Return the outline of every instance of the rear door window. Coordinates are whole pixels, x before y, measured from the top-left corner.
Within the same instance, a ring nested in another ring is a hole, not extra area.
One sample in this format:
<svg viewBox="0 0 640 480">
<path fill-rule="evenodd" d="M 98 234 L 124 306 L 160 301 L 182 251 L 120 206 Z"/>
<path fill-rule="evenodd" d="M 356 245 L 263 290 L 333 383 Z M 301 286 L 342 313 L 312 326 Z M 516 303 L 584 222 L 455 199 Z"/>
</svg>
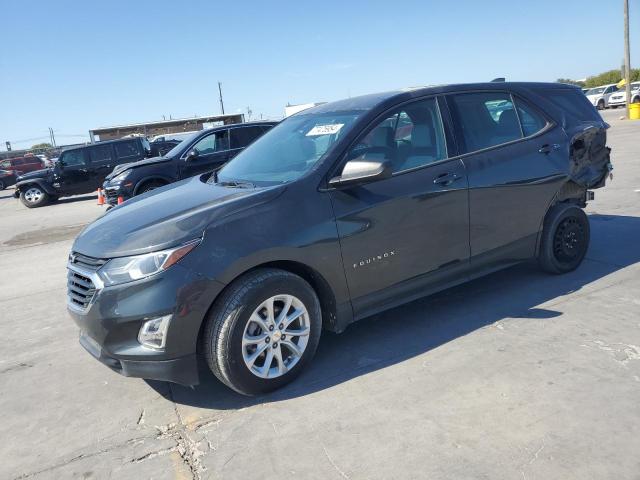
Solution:
<svg viewBox="0 0 640 480">
<path fill-rule="evenodd" d="M 129 141 L 127 142 L 123 142 L 115 143 L 115 149 L 118 160 L 134 160 L 141 156 L 138 147 L 138 143 L 134 141 Z"/>
<path fill-rule="evenodd" d="M 108 165 L 112 163 L 113 157 L 111 145 L 101 145 L 89 149 L 91 164 L 99 166 L 102 165 Z"/>
<path fill-rule="evenodd" d="M 246 147 L 263 133 L 262 127 L 258 126 L 252 126 L 250 127 L 244 127 L 234 128 L 230 130 L 230 149 L 242 148 Z"/>
<path fill-rule="evenodd" d="M 473 93 L 454 94 L 449 97 L 451 109 L 457 124 L 459 133 L 463 144 L 463 152 L 467 153 L 510 142 L 522 138 L 522 130 L 510 94 L 505 92 L 479 92 Z"/>
<path fill-rule="evenodd" d="M 586 96 L 576 89 L 546 89 L 540 92 L 540 93 L 558 108 L 566 113 L 570 124 L 579 123 L 585 121 L 601 121 L 601 118 L 594 106 L 589 101 Z"/>
</svg>

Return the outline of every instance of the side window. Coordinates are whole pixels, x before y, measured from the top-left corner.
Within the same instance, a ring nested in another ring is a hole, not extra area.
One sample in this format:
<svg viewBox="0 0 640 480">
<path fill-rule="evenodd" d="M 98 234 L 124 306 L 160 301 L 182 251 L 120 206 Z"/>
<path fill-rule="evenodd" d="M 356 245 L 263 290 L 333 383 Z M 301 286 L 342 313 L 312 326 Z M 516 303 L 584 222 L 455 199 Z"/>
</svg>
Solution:
<svg viewBox="0 0 640 480">
<path fill-rule="evenodd" d="M 523 133 L 525 137 L 535 134 L 544 128 L 547 124 L 546 119 L 539 114 L 535 109 L 521 99 L 516 98 L 515 101 Z"/>
<path fill-rule="evenodd" d="M 112 154 L 111 145 L 103 145 L 90 148 L 89 153 L 91 164 L 99 166 L 102 165 L 109 165 L 113 161 Z"/>
<path fill-rule="evenodd" d="M 369 160 L 378 160 L 385 159 L 391 162 L 394 173 L 422 166 L 447 158 L 446 145 L 442 122 L 436 100 L 432 98 L 410 104 L 389 115 L 376 125 L 348 154 L 348 159 L 362 158 Z"/>
<path fill-rule="evenodd" d="M 5 161 L 0 162 L 0 169 L 11 169 L 12 166 L 10 161 L 9 160 L 5 160 Z"/>
<path fill-rule="evenodd" d="M 464 152 L 467 153 L 498 145 L 522 138 L 522 133 L 510 94 L 503 92 L 480 92 L 474 93 L 455 94 L 450 97 L 450 104 L 464 143 Z"/>
<path fill-rule="evenodd" d="M 63 163 L 65 167 L 74 166 L 82 166 L 86 164 L 84 154 L 84 149 L 79 149 L 77 150 L 73 150 L 64 152 L 60 158 Z"/>
<path fill-rule="evenodd" d="M 116 155 L 119 160 L 134 160 L 140 156 L 136 141 L 128 141 L 126 142 L 114 143 Z"/>
<path fill-rule="evenodd" d="M 228 130 L 222 130 L 208 136 L 200 140 L 192 149 L 197 151 L 199 155 L 205 155 L 214 153 L 220 151 L 228 150 L 229 141 L 228 134 Z"/>
<path fill-rule="evenodd" d="M 230 130 L 230 149 L 243 148 L 248 145 L 261 135 L 263 132 L 262 128 L 258 126 L 253 126 L 249 127 L 244 127 L 234 128 Z"/>
</svg>

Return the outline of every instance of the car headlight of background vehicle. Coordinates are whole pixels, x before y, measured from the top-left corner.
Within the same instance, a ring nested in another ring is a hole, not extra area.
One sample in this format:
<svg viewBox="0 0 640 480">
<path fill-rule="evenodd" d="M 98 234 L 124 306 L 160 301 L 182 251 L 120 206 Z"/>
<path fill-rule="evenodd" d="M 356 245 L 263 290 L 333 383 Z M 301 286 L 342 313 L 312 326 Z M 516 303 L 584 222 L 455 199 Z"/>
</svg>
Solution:
<svg viewBox="0 0 640 480">
<path fill-rule="evenodd" d="M 130 174 L 132 170 L 130 169 L 128 169 L 112 178 L 111 181 L 112 182 L 121 182 L 125 180 Z"/>
<path fill-rule="evenodd" d="M 134 256 L 115 258 L 108 261 L 98 272 L 99 276 L 104 282 L 105 286 L 109 286 L 126 283 L 148 277 L 165 270 L 176 263 L 193 249 L 200 243 L 200 239 L 197 239 L 175 248 Z"/>
</svg>

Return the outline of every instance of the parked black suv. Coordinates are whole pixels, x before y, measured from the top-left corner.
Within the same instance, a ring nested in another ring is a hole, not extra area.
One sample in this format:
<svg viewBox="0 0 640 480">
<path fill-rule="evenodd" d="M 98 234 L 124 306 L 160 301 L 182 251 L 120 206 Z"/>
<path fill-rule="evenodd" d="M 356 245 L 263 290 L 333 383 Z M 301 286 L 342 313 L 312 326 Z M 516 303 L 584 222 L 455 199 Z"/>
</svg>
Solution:
<svg viewBox="0 0 640 480">
<path fill-rule="evenodd" d="M 76 239 L 68 263 L 68 310 L 81 329 L 80 343 L 95 357 L 120 374 L 196 385 L 198 351 L 216 376 L 228 386 L 246 395 L 270 391 L 292 380 L 313 357 L 323 328 L 339 333 L 358 319 L 517 263 L 536 259 L 544 270 L 557 274 L 572 271 L 581 264 L 589 243 L 589 220 L 582 209 L 593 194 L 589 189 L 603 187 L 610 168 L 610 149 L 605 146 L 607 125 L 578 88 L 557 84 L 531 83 L 485 83 L 433 87 L 364 96 L 319 106 L 287 118 L 208 179 L 202 175 L 135 198 L 89 225 Z"/>
<path fill-rule="evenodd" d="M 107 176 L 103 186 L 108 204 L 116 205 L 120 196 L 124 201 L 134 196 L 177 181 L 189 177 L 218 169 L 252 142 L 274 126 L 277 122 L 261 122 L 257 123 L 245 123 L 221 126 L 197 132 L 186 138 L 164 156 L 121 165 Z"/>
<path fill-rule="evenodd" d="M 35 171 L 19 176 L 16 181 L 15 197 L 20 197 L 23 204 L 30 208 L 39 207 L 64 196 L 69 196 L 94 192 L 101 186 L 106 176 L 112 171 L 114 167 L 123 163 L 134 162 L 144 158 L 150 154 L 149 142 L 143 137 L 125 139 L 101 142 L 80 147 L 72 148 L 63 151 L 53 167 Z"/>
</svg>

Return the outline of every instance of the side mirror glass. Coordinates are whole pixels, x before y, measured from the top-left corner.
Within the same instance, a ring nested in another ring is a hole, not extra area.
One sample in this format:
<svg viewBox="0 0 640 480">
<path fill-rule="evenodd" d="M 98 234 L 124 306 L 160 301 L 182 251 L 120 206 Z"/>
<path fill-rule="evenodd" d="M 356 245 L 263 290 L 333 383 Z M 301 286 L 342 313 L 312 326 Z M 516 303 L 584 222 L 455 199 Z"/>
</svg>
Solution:
<svg viewBox="0 0 640 480">
<path fill-rule="evenodd" d="M 191 150 L 187 155 L 186 160 L 188 161 L 195 160 L 197 157 L 198 159 L 199 154 L 197 150 Z"/>
<path fill-rule="evenodd" d="M 392 177 L 392 170 L 390 162 L 386 159 L 378 160 L 368 160 L 362 157 L 348 161 L 345 165 L 340 176 L 335 177 L 329 180 L 329 185 L 333 187 L 353 185 L 358 184 L 371 182 Z"/>
</svg>

